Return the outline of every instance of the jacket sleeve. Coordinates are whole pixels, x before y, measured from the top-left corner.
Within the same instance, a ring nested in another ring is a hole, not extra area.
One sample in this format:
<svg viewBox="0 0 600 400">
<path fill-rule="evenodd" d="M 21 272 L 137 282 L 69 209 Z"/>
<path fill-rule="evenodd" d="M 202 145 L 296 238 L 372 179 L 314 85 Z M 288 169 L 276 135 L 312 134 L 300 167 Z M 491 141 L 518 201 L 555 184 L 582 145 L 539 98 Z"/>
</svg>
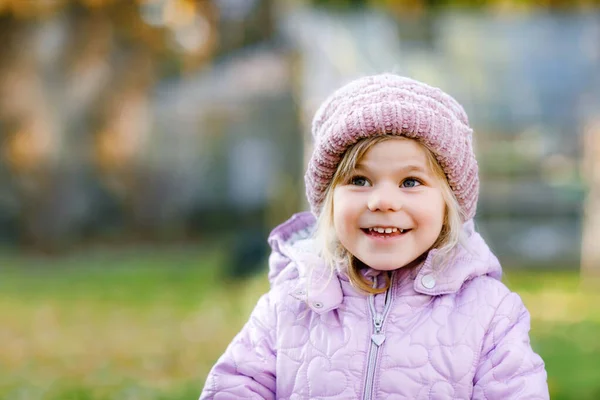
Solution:
<svg viewBox="0 0 600 400">
<path fill-rule="evenodd" d="M 530 316 L 519 296 L 514 293 L 509 293 L 499 304 L 484 339 L 481 356 L 474 379 L 473 399 L 491 400 L 500 399 L 549 399 L 547 376 L 543 361 L 540 356 L 533 352 L 529 341 Z"/>
<path fill-rule="evenodd" d="M 208 376 L 203 390 L 200 396 L 200 400 L 215 399 L 274 399 L 276 386 L 275 366 L 276 362 L 275 341 L 276 314 L 271 291 L 260 298 L 247 323 L 236 336 L 211 370 Z"/>
</svg>

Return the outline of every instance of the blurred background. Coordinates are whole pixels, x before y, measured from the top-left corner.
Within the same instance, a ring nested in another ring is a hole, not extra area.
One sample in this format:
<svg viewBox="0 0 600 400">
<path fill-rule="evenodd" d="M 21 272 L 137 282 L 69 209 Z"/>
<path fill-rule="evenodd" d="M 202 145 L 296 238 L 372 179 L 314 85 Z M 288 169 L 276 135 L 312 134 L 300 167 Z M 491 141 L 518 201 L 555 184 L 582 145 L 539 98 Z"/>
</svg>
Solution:
<svg viewBox="0 0 600 400">
<path fill-rule="evenodd" d="M 368 73 L 395 72 L 441 87 L 463 103 L 475 131 L 482 186 L 476 224 L 505 267 L 505 282 L 522 296 L 532 315 L 532 345 L 546 362 L 552 399 L 600 399 L 600 294 L 597 283 L 600 275 L 600 0 L 0 0 L 0 385 L 1 399 L 197 399 L 208 371 L 244 322 L 259 296 L 268 289 L 266 238 L 271 228 L 306 207 L 302 176 L 310 145 L 309 121 L 325 95 L 349 80 Z"/>
</svg>

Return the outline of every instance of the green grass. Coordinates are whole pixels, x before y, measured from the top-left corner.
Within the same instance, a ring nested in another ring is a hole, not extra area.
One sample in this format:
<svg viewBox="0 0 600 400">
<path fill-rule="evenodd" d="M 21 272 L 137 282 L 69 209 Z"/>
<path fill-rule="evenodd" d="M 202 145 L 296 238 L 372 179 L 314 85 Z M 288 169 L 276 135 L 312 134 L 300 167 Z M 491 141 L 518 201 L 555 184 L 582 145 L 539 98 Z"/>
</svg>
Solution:
<svg viewBox="0 0 600 400">
<path fill-rule="evenodd" d="M 505 282 L 509 287 L 521 295 L 532 316 L 532 326 L 531 335 L 532 345 L 545 361 L 552 399 L 600 399 L 600 323 L 600 294 L 597 287 L 583 285 L 578 273 L 574 271 L 519 271 L 513 270 L 506 273 Z"/>
<path fill-rule="evenodd" d="M 0 399 L 20 400 L 119 399 L 197 399 L 209 369 L 244 322 L 261 293 L 267 290 L 266 273 L 242 282 L 227 281 L 220 272 L 228 249 L 186 246 L 178 248 L 138 248 L 134 250 L 90 250 L 63 257 L 48 258 L 5 253 L 0 257 Z M 532 344 L 545 360 L 553 399 L 599 399 L 600 394 L 600 295 L 596 292 L 580 290 L 577 272 L 513 271 L 506 274 L 507 285 L 520 293 L 532 314 Z"/>
</svg>

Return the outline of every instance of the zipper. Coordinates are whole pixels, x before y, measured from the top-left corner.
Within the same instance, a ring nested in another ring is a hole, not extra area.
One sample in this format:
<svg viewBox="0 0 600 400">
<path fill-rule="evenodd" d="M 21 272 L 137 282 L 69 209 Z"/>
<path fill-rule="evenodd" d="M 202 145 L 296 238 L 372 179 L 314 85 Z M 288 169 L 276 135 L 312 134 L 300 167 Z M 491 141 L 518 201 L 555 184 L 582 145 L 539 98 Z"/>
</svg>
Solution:
<svg viewBox="0 0 600 400">
<path fill-rule="evenodd" d="M 368 353 L 368 361 L 363 399 L 368 400 L 372 399 L 373 384 L 376 368 L 376 364 L 379 348 L 385 340 L 385 336 L 382 332 L 382 327 L 391 305 L 391 291 L 393 283 L 394 273 L 392 271 L 390 287 L 386 290 L 383 311 L 382 313 L 378 313 L 375 307 L 375 295 L 371 294 L 368 299 L 369 303 L 369 309 L 373 324 L 373 332 Z M 374 278 L 373 288 L 377 287 L 377 277 Z"/>
</svg>

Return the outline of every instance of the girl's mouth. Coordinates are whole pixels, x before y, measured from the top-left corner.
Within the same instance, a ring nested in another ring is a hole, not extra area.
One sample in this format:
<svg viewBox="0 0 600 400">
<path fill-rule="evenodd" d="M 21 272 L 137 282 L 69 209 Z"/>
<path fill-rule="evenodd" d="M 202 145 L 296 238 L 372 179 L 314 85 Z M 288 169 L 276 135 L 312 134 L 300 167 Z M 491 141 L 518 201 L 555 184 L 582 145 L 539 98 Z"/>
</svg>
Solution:
<svg viewBox="0 0 600 400">
<path fill-rule="evenodd" d="M 386 228 L 380 227 L 374 227 L 372 228 L 360 228 L 364 233 L 369 236 L 379 238 L 391 238 L 401 236 L 411 231 L 411 229 L 390 228 L 390 227 Z"/>
</svg>

